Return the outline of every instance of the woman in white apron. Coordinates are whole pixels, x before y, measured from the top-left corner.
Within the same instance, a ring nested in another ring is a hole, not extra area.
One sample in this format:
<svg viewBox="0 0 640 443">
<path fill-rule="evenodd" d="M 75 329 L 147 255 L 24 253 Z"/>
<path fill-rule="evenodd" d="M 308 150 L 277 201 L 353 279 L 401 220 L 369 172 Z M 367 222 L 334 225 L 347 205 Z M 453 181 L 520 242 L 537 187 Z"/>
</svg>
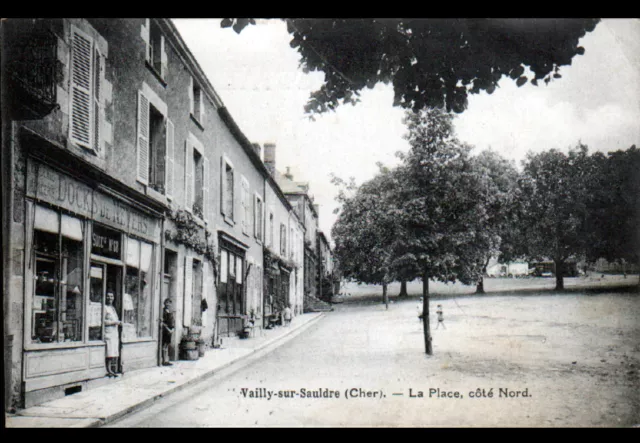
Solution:
<svg viewBox="0 0 640 443">
<path fill-rule="evenodd" d="M 113 292 L 109 291 L 106 295 L 106 303 L 104 313 L 105 334 L 106 350 L 106 363 L 107 375 L 110 377 L 117 377 L 117 362 L 119 355 L 119 344 L 118 325 L 122 324 L 119 320 L 116 310 L 113 304 L 115 298 Z"/>
</svg>

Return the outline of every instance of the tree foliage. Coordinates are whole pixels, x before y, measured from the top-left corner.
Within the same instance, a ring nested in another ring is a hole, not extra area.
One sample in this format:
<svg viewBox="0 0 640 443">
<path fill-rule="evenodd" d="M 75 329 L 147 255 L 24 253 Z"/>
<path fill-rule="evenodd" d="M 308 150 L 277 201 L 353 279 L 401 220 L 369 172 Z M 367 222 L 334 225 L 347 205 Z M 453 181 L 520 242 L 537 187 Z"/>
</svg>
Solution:
<svg viewBox="0 0 640 443">
<path fill-rule="evenodd" d="M 598 19 L 470 19 L 286 19 L 288 32 L 291 36 L 290 46 L 297 49 L 301 57 L 300 66 L 305 72 L 322 71 L 325 75 L 323 85 L 312 93 L 305 107 L 306 112 L 312 114 L 334 110 L 342 103 L 358 103 L 359 94 L 365 87 L 372 88 L 379 82 L 394 85 L 394 104 L 415 110 L 427 107 L 441 108 L 459 113 L 467 107 L 468 95 L 485 91 L 491 95 L 503 76 L 508 76 L 520 87 L 529 81 L 536 86 L 541 79 L 546 83 L 561 76 L 559 67 L 570 65 L 574 56 L 583 54 L 585 50 L 579 44 L 579 39 L 596 27 Z M 256 24 L 252 19 L 223 19 L 221 27 L 231 27 L 238 33 L 249 24 Z M 527 78 L 526 67 L 533 73 L 533 78 Z"/>
<path fill-rule="evenodd" d="M 343 276 L 361 283 L 376 284 L 386 284 L 396 279 L 390 266 L 391 262 L 390 247 L 396 234 L 396 223 L 393 216 L 392 203 L 397 187 L 397 171 L 380 166 L 380 171 L 377 176 L 356 188 L 353 182 L 347 183 L 336 177 L 332 178 L 335 185 L 343 186 L 336 198 L 342 205 L 339 216 L 332 229 L 332 237 L 335 243 L 334 254 L 338 261 Z M 348 197 L 345 191 L 354 193 Z"/>
<path fill-rule="evenodd" d="M 640 150 L 634 145 L 625 151 L 621 150 L 609 152 L 607 157 L 600 153 L 596 153 L 591 157 L 592 173 L 589 182 L 589 192 L 592 197 L 588 203 L 588 213 L 586 230 L 591 234 L 586 251 L 587 258 L 593 261 L 599 258 L 604 258 L 610 261 L 619 260 L 624 260 L 635 263 L 640 263 Z"/>
<path fill-rule="evenodd" d="M 514 163 L 502 157 L 496 152 L 489 149 L 481 152 L 473 158 L 475 170 L 480 177 L 479 181 L 482 204 L 486 212 L 485 225 L 481 228 L 484 234 L 490 238 L 485 244 L 491 245 L 484 252 L 484 265 L 478 281 L 478 292 L 484 292 L 483 279 L 488 264 L 492 257 L 497 257 L 502 261 L 508 261 L 514 258 L 515 241 L 518 237 L 517 228 L 517 214 L 518 201 L 517 182 L 519 175 Z"/>
<path fill-rule="evenodd" d="M 520 221 L 525 243 L 525 253 L 531 259 L 539 260 L 552 259 L 556 265 L 556 273 L 557 289 L 563 289 L 563 267 L 568 258 L 584 254 L 588 246 L 590 237 L 587 227 L 588 208 L 591 197 L 589 183 L 594 175 L 593 164 L 588 155 L 588 148 L 581 143 L 566 154 L 554 149 L 537 154 L 529 153 L 524 163 L 524 170 L 520 182 L 522 201 L 522 217 Z"/>
<path fill-rule="evenodd" d="M 420 271 L 421 276 L 446 282 L 461 281 L 466 284 L 475 283 L 482 273 L 486 252 L 496 248 L 497 239 L 493 233 L 485 229 L 490 219 L 485 199 L 488 188 L 487 176 L 483 175 L 470 155 L 471 147 L 462 143 L 455 137 L 452 122 L 453 116 L 437 109 L 426 109 L 416 112 L 407 112 L 405 120 L 408 128 L 407 139 L 411 147 L 404 159 L 406 169 L 402 188 L 398 192 L 399 209 L 397 213 L 401 233 L 393 244 L 397 263 L 410 264 Z"/>
</svg>

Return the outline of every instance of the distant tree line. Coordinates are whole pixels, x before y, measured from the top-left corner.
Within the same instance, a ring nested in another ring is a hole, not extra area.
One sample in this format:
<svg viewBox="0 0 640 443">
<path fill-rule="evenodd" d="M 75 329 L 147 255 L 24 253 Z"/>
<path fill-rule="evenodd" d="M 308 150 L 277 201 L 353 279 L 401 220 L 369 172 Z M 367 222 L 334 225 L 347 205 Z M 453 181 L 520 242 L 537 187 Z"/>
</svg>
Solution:
<svg viewBox="0 0 640 443">
<path fill-rule="evenodd" d="M 332 230 L 335 247 L 334 251 L 343 277 L 358 282 L 383 285 L 383 297 L 387 300 L 387 285 L 394 281 L 404 282 L 420 278 L 423 282 L 423 318 L 427 353 L 432 354 L 428 310 L 429 280 L 477 285 L 478 292 L 483 292 L 483 277 L 490 259 L 495 256 L 503 263 L 519 258 L 530 261 L 553 260 L 556 271 L 556 290 L 564 289 L 563 271 L 568 260 L 580 259 L 592 262 L 600 258 L 638 263 L 640 259 L 640 152 L 635 145 L 624 151 L 589 154 L 587 146 L 579 143 L 566 154 L 554 149 L 535 154 L 529 152 L 520 169 L 491 149 L 472 156 L 472 147 L 458 140 L 454 132 L 453 115 L 433 107 L 416 111 L 407 111 L 405 121 L 410 148 L 407 153 L 398 153 L 402 163 L 393 169 L 379 164 L 379 172 L 374 178 L 360 185 L 333 176 L 333 181 L 338 187 L 339 216 Z"/>
</svg>

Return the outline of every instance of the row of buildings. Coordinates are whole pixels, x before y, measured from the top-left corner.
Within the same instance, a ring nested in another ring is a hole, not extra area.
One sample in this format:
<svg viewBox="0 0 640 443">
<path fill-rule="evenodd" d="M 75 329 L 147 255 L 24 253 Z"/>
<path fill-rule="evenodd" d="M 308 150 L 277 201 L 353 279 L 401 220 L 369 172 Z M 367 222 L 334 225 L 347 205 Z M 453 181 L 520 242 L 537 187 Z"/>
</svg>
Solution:
<svg viewBox="0 0 640 443">
<path fill-rule="evenodd" d="M 276 145 L 251 143 L 232 118 L 170 19 L 21 19 L 2 22 L 2 199 L 5 408 L 26 407 L 92 386 L 105 376 L 104 308 L 106 291 L 115 292 L 115 308 L 121 320 L 121 363 L 123 372 L 160 364 L 160 317 L 164 299 L 173 299 L 177 323 L 169 353 L 177 359 L 180 340 L 189 328 L 196 329 L 211 347 L 222 337 L 236 334 L 250 318 L 259 329 L 288 304 L 297 316 L 307 310 L 322 290 L 322 277 L 331 273 L 331 250 L 325 236 L 318 229 L 318 211 L 307 185 L 275 170 Z"/>
</svg>

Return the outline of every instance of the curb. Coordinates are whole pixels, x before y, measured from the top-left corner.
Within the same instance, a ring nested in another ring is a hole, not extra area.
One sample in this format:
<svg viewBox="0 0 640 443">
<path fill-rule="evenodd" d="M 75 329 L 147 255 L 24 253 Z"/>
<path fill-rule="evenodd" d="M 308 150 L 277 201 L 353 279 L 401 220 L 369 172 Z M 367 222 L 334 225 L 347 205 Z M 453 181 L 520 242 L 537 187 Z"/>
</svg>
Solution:
<svg viewBox="0 0 640 443">
<path fill-rule="evenodd" d="M 94 428 L 103 426 L 114 422 L 130 414 L 140 411 L 149 407 L 158 400 L 179 392 L 195 384 L 206 380 L 216 374 L 221 370 L 226 369 L 239 362 L 262 351 L 267 352 L 271 351 L 270 347 L 274 349 L 286 342 L 285 338 L 291 339 L 304 331 L 314 324 L 327 314 L 323 312 L 299 327 L 294 329 L 280 336 L 274 338 L 251 350 L 246 354 L 238 357 L 208 371 L 178 386 L 172 388 L 160 394 L 155 395 L 139 403 L 104 418 L 99 418 L 83 427 L 90 428 Z"/>
</svg>

